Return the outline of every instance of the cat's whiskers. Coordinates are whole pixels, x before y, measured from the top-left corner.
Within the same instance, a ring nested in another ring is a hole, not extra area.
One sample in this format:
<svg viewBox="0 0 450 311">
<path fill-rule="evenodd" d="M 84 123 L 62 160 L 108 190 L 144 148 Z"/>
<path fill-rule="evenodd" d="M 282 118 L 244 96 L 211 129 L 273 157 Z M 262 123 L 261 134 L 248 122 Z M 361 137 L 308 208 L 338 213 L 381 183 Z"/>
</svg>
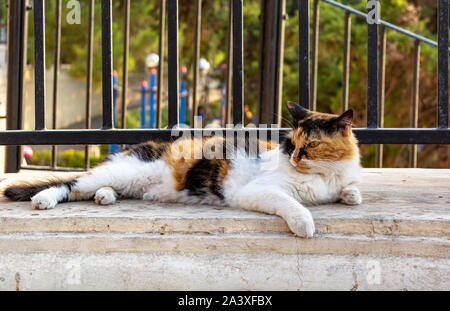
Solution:
<svg viewBox="0 0 450 311">
<path fill-rule="evenodd" d="M 292 122 L 289 120 L 285 118 L 281 115 L 275 112 L 274 113 L 275 115 L 280 117 L 282 121 L 285 121 L 290 127 L 294 127 Z"/>
</svg>

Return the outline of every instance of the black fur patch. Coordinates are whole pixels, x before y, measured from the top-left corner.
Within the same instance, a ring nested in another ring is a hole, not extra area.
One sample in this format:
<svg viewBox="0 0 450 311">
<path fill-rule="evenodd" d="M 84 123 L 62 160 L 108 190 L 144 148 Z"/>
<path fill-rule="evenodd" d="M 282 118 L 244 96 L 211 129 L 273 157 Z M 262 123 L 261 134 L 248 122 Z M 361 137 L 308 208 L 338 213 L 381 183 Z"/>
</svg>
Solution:
<svg viewBox="0 0 450 311">
<path fill-rule="evenodd" d="M 334 133 L 337 129 L 337 117 L 332 117 L 334 118 L 326 119 L 319 119 L 321 118 L 313 119 L 309 119 L 303 120 L 298 122 L 298 127 L 302 127 L 303 131 L 309 136 L 312 132 L 317 131 L 322 131 L 328 134 L 330 134 Z"/>
<path fill-rule="evenodd" d="M 29 183 L 23 183 L 19 185 L 12 185 L 6 188 L 3 193 L 5 196 L 14 201 L 30 201 L 33 196 L 42 191 L 49 188 L 54 187 L 63 186 L 67 186 L 70 192 L 72 188 L 76 183 L 76 180 L 71 180 L 69 181 L 57 181 L 39 182 L 35 184 Z M 67 197 L 61 201 L 63 202 L 67 201 Z"/>
<path fill-rule="evenodd" d="M 148 143 L 144 143 L 133 146 L 129 149 L 130 155 L 132 155 L 145 162 L 149 162 L 154 161 L 160 158 L 166 149 L 167 145 L 166 143 L 162 143 L 146 142 Z"/>
<path fill-rule="evenodd" d="M 288 135 L 288 133 L 281 135 L 280 140 L 281 149 L 283 152 L 284 153 L 289 155 L 290 156 L 291 156 L 295 149 L 295 147 L 292 143 L 290 138 Z"/>
<path fill-rule="evenodd" d="M 222 189 L 219 183 L 219 175 L 221 166 L 219 161 L 215 160 L 202 159 L 197 162 L 194 166 L 190 168 L 186 175 L 185 189 L 189 190 L 189 194 L 192 195 L 201 196 L 205 195 L 209 192 L 215 195 L 221 199 L 223 199 Z"/>
</svg>

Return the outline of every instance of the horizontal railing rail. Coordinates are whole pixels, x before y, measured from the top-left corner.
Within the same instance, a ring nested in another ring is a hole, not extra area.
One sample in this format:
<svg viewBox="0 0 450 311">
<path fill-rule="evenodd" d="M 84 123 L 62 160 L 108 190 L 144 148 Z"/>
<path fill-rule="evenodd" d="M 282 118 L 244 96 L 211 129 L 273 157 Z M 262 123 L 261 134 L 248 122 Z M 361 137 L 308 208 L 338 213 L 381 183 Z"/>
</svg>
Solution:
<svg viewBox="0 0 450 311">
<path fill-rule="evenodd" d="M 92 129 L 33 131 L 20 130 L 4 132 L 0 132 L 0 139 L 3 145 L 17 145 L 18 142 L 29 145 L 65 145 L 69 144 L 73 145 L 90 144 L 134 144 L 149 140 L 169 141 L 185 135 L 204 132 L 211 133 L 232 132 L 239 133 L 243 132 L 270 133 L 282 133 L 291 129 L 285 128 L 276 128 L 272 129 L 256 128 L 228 129 L 222 128 L 210 128 L 206 129 L 180 129 L 173 132 L 169 129 Z M 361 144 L 450 144 L 450 129 L 444 128 L 440 129 L 420 128 L 416 129 L 396 128 L 354 128 L 353 131 Z"/>
<path fill-rule="evenodd" d="M 435 47 L 438 47 L 438 42 L 432 40 L 402 28 L 380 19 L 379 21 L 379 25 L 382 25 L 397 32 L 412 38 L 428 44 Z M 341 9 L 347 12 L 349 12 L 365 19 L 367 19 L 367 14 L 337 2 L 332 0 L 320 0 L 323 2 L 331 5 Z M 450 47 L 449 52 L 450 54 Z"/>
<path fill-rule="evenodd" d="M 367 127 L 353 129 L 361 144 L 450 144 L 450 131 L 448 127 L 448 30 L 449 0 L 438 0 L 438 41 L 436 42 L 382 20 L 375 23 L 367 21 L 367 86 Z M 156 129 L 128 130 L 124 121 L 119 129 L 114 128 L 112 41 L 112 0 L 101 0 L 102 46 L 102 129 L 91 129 L 94 8 L 95 0 L 89 0 L 89 24 L 86 85 L 85 130 L 66 130 L 56 129 L 58 98 L 58 81 L 61 41 L 61 0 L 56 1 L 55 38 L 52 129 L 47 129 L 45 119 L 46 84 L 45 43 L 45 0 L 34 0 L 35 94 L 35 130 L 21 130 L 17 122 L 6 131 L 0 132 L 0 145 L 86 145 L 84 169 L 89 169 L 89 151 L 87 144 L 132 144 L 151 139 L 160 140 L 174 139 L 172 130 L 179 122 L 180 101 L 179 54 L 179 0 L 160 0 L 159 56 L 163 55 L 166 47 L 168 52 L 167 70 L 168 90 L 168 129 L 161 129 L 161 105 L 163 97 L 164 57 L 158 62 L 156 113 Z M 414 117 L 417 122 L 418 89 L 420 58 L 420 42 L 429 44 L 438 48 L 437 128 L 419 129 L 414 121 L 411 128 L 383 128 L 385 47 L 386 41 L 385 28 L 391 29 L 416 40 L 414 76 Z M 300 105 L 313 109 L 316 107 L 319 6 L 321 2 L 346 11 L 344 47 L 343 91 L 342 104 L 344 109 L 348 108 L 351 14 L 368 19 L 367 14 L 330 0 L 314 0 L 312 66 L 310 40 L 310 0 L 298 0 L 299 20 L 299 76 L 298 87 Z M 243 0 L 230 0 L 227 51 L 226 96 L 226 121 L 235 125 L 244 124 L 244 69 Z M 130 10 L 130 0 L 122 0 L 124 9 L 123 50 L 124 60 L 121 98 L 122 120 L 126 121 L 127 100 Z M 196 0 L 196 18 L 194 56 L 193 108 L 191 112 L 191 122 L 197 113 L 198 103 L 198 87 L 202 1 Z M 10 3 L 11 11 L 23 24 L 10 21 L 9 33 L 16 37 L 10 38 L 9 47 L 17 46 L 23 50 L 11 49 L 22 56 L 27 45 L 17 43 L 24 40 L 24 21 L 25 0 Z M 236 129 L 193 129 L 181 130 L 181 134 L 209 131 L 225 134 L 231 131 L 264 136 L 278 135 L 288 129 L 240 128 Z M 21 88 L 15 87 L 8 94 L 8 107 L 21 106 L 23 95 Z M 56 169 L 56 147 L 52 147 L 52 168 Z M 14 70 L 24 70 L 17 66 L 10 66 L 8 75 L 14 75 Z M 279 9 L 279 20 L 284 19 L 285 9 Z M 16 163 L 16 169 L 21 168 L 16 157 L 8 157 Z M 13 83 L 22 83 L 22 78 L 18 77 Z M 167 22 L 167 45 L 164 41 Z M 278 106 L 271 111 L 280 111 Z M 278 40 L 279 44 L 283 44 L 284 40 Z"/>
</svg>

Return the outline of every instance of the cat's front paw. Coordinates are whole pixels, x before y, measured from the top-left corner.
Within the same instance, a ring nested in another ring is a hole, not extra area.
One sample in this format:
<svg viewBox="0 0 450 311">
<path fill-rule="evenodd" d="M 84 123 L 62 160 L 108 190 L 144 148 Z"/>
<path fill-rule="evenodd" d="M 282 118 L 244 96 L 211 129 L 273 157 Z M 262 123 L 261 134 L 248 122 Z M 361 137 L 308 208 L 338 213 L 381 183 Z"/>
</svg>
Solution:
<svg viewBox="0 0 450 311">
<path fill-rule="evenodd" d="M 362 198 L 360 192 L 358 188 L 354 186 L 350 186 L 343 189 L 340 196 L 341 202 L 348 205 L 358 205 L 362 203 Z"/>
<path fill-rule="evenodd" d="M 156 201 L 157 199 L 157 197 L 155 193 L 149 192 L 145 192 L 142 197 L 143 200 L 150 201 Z"/>
<path fill-rule="evenodd" d="M 313 237 L 315 230 L 315 225 L 312 216 L 308 210 L 308 213 L 296 213 L 291 215 L 285 219 L 289 227 L 293 233 L 300 237 L 309 238 Z"/>
</svg>

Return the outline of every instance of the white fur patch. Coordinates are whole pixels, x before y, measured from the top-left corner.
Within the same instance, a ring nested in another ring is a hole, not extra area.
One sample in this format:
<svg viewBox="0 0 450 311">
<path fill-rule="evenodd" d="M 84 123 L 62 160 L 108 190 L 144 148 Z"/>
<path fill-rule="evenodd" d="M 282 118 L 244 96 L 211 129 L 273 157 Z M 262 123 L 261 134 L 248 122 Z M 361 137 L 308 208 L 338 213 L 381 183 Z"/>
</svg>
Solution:
<svg viewBox="0 0 450 311">
<path fill-rule="evenodd" d="M 115 203 L 116 201 L 116 194 L 114 190 L 110 187 L 104 187 L 97 190 L 94 199 L 97 204 L 102 205 L 111 205 Z"/>
<path fill-rule="evenodd" d="M 342 203 L 349 205 L 358 205 L 362 203 L 362 198 L 360 192 L 358 188 L 354 186 L 348 186 L 342 190 L 340 198 L 341 198 Z"/>
<path fill-rule="evenodd" d="M 54 208 L 57 204 L 57 203 L 61 201 L 67 196 L 68 190 L 67 186 L 62 186 L 58 187 L 52 187 L 44 190 L 40 192 L 31 198 L 32 209 L 44 210 Z"/>
</svg>

